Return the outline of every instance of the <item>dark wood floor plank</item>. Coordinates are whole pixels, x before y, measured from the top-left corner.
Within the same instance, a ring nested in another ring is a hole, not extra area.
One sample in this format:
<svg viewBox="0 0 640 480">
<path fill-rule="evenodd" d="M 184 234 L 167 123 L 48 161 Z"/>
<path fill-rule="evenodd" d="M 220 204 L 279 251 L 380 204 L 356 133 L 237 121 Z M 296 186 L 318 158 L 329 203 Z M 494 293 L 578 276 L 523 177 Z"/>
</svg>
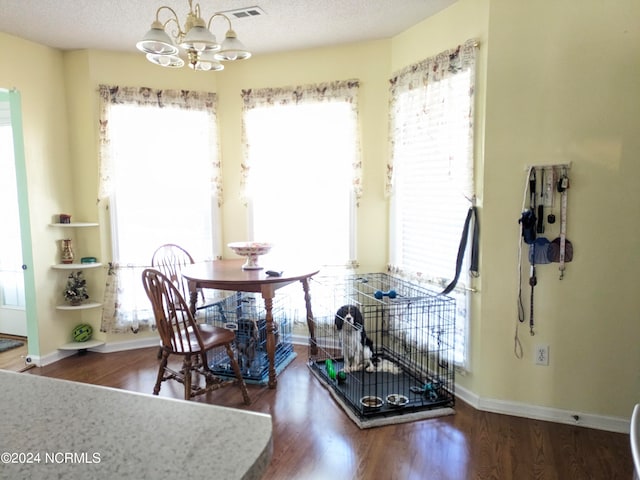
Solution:
<svg viewBox="0 0 640 480">
<path fill-rule="evenodd" d="M 306 366 L 307 348 L 296 346 L 297 358 L 278 376 L 278 389 L 248 385 L 252 405 L 245 406 L 238 388 L 225 388 L 200 397 L 195 401 L 272 414 L 274 429 L 274 453 L 266 478 L 270 480 L 341 480 L 345 479 L 418 480 L 490 480 L 632 479 L 632 465 L 628 435 L 478 411 L 458 399 L 455 415 L 397 425 L 361 430 L 348 418 Z M 156 347 L 106 354 L 90 352 L 83 356 L 73 356 L 42 368 L 34 368 L 25 373 L 60 378 L 151 394 L 157 371 Z M 182 398 L 182 385 L 165 381 L 160 392 L 161 397 Z"/>
</svg>

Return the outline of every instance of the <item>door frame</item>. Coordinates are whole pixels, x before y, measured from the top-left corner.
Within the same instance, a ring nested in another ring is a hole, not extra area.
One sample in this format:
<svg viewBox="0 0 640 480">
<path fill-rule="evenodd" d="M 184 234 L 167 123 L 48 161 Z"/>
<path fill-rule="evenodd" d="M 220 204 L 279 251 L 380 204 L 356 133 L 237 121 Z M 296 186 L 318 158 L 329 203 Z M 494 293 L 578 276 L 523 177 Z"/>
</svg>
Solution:
<svg viewBox="0 0 640 480">
<path fill-rule="evenodd" d="M 21 103 L 21 97 L 19 91 L 14 88 L 10 90 L 0 88 L 0 100 L 9 102 L 14 148 L 14 154 L 17 189 L 22 252 L 22 266 L 24 275 L 25 309 L 27 326 L 28 352 L 29 357 L 39 358 L 39 339 L 38 332 L 33 254 L 32 249 L 32 238 L 30 224 L 28 189 L 23 132 L 23 127 Z"/>
</svg>

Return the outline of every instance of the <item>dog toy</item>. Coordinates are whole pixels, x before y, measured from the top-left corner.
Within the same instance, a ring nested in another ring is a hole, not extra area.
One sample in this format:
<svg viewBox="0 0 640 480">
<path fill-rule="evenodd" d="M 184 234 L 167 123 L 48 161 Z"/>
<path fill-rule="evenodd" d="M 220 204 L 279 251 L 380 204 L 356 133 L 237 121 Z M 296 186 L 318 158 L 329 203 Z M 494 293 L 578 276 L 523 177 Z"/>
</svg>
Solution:
<svg viewBox="0 0 640 480">
<path fill-rule="evenodd" d="M 338 382 L 339 383 L 341 384 L 346 382 L 347 376 L 345 371 L 343 370 L 339 370 L 336 375 Z"/>
<path fill-rule="evenodd" d="M 374 296 L 376 299 L 381 300 L 384 296 L 388 296 L 391 300 L 392 299 L 396 298 L 397 294 L 396 290 L 391 290 L 384 292 L 380 290 L 376 290 L 378 291 L 375 291 Z"/>
<path fill-rule="evenodd" d="M 438 394 L 437 389 L 441 386 L 439 382 L 427 382 L 421 387 L 413 386 L 409 389 L 414 393 L 422 394 L 428 396 L 430 401 L 434 401 L 438 400 Z"/>
<path fill-rule="evenodd" d="M 325 363 L 327 374 L 331 380 L 335 380 L 336 378 L 336 373 L 331 359 L 327 359 Z"/>
</svg>

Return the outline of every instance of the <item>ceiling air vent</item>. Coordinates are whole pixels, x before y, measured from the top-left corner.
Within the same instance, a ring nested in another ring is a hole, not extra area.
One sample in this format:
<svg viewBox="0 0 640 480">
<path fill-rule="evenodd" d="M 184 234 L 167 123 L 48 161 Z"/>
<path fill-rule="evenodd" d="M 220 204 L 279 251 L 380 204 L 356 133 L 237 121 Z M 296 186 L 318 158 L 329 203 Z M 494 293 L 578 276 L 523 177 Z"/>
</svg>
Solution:
<svg viewBox="0 0 640 480">
<path fill-rule="evenodd" d="M 256 6 L 251 7 L 247 7 L 221 12 L 230 17 L 238 19 L 253 17 L 262 16 L 266 14 L 260 7 Z"/>
</svg>

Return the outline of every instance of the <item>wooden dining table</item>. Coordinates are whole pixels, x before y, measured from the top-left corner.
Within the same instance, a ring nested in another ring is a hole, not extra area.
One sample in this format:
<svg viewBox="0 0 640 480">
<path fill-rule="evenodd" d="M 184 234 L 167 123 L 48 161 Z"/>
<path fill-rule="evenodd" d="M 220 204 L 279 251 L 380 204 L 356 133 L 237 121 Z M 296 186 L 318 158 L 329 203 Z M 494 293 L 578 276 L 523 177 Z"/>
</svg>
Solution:
<svg viewBox="0 0 640 480">
<path fill-rule="evenodd" d="M 275 364 L 275 325 L 273 319 L 273 300 L 277 290 L 295 282 L 301 281 L 306 309 L 306 318 L 310 336 L 310 343 L 312 350 L 316 348 L 311 299 L 309 288 L 309 279 L 320 271 L 316 268 L 302 266 L 282 267 L 279 271 L 281 276 L 273 276 L 267 275 L 267 269 L 242 269 L 245 259 L 230 259 L 205 262 L 188 265 L 183 268 L 182 273 L 189 283 L 190 299 L 190 308 L 195 314 L 198 289 L 204 288 L 221 290 L 260 293 L 264 301 L 266 314 L 265 324 L 266 330 L 266 347 L 269 366 L 268 375 L 268 388 L 276 388 L 277 382 Z"/>
</svg>

